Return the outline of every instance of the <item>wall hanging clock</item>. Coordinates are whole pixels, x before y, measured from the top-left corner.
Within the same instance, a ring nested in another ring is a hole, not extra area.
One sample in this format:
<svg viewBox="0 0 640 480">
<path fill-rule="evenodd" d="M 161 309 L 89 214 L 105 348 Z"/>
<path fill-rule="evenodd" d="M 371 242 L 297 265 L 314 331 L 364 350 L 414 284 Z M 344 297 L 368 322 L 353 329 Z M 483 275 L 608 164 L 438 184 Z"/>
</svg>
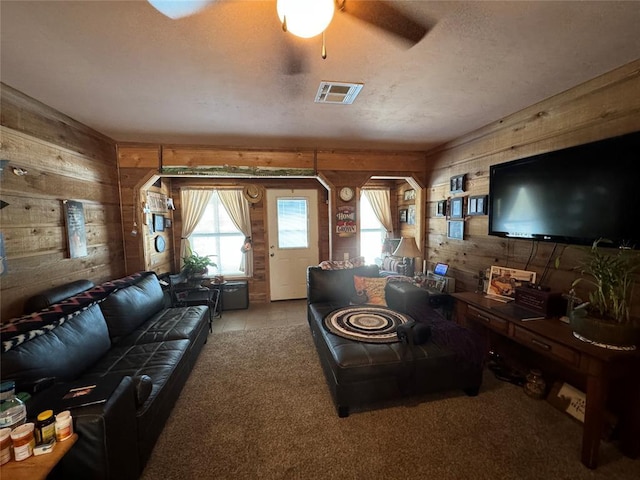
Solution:
<svg viewBox="0 0 640 480">
<path fill-rule="evenodd" d="M 347 202 L 352 200 L 354 196 L 354 192 L 352 188 L 348 187 L 343 187 L 339 192 L 339 196 L 343 201 Z"/>
</svg>

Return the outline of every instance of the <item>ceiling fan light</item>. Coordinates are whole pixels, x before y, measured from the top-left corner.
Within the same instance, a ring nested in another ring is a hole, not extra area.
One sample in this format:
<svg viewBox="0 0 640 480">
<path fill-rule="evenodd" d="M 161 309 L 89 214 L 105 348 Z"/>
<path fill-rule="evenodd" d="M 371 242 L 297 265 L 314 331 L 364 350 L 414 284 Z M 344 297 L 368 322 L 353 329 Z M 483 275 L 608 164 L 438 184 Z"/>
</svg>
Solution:
<svg viewBox="0 0 640 480">
<path fill-rule="evenodd" d="M 197 13 L 216 0 L 148 0 L 149 3 L 160 12 L 166 16 L 173 19 L 177 19 Z"/>
<path fill-rule="evenodd" d="M 304 38 L 310 38 L 320 34 L 327 28 L 333 17 L 335 8 L 334 4 L 334 0 L 277 0 L 277 11 L 280 21 L 284 22 L 286 16 L 286 21 L 287 31 L 297 36 Z"/>
</svg>

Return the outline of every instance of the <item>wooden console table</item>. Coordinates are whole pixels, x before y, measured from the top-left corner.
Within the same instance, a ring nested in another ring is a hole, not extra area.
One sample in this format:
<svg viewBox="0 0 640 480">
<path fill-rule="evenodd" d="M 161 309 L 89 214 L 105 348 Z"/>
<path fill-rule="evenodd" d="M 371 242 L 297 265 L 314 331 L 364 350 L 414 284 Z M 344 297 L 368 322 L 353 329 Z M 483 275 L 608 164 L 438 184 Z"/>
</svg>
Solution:
<svg viewBox="0 0 640 480">
<path fill-rule="evenodd" d="M 506 304 L 486 298 L 483 294 L 468 292 L 452 294 L 455 299 L 454 320 L 459 323 L 477 329 L 480 325 L 488 340 L 490 332 L 509 339 L 534 351 L 570 370 L 586 380 L 586 404 L 581 457 L 583 464 L 589 468 L 597 468 L 599 448 L 605 419 L 605 410 L 613 381 L 624 382 L 626 405 L 620 413 L 619 423 L 620 429 L 620 448 L 623 454 L 635 459 L 640 453 L 640 399 L 640 351 L 627 352 L 602 348 L 580 341 L 574 337 L 569 325 L 562 323 L 557 318 L 523 321 L 501 312 L 500 307 Z"/>
</svg>

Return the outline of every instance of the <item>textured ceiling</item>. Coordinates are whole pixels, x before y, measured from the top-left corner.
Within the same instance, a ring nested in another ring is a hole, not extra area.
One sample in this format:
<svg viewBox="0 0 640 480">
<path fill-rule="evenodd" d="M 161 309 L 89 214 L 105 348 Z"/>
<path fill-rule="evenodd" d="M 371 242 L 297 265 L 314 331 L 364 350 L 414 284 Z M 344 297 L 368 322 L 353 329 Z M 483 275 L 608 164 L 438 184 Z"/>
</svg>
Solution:
<svg viewBox="0 0 640 480">
<path fill-rule="evenodd" d="M 134 1 L 0 1 L 1 32 L 1 81 L 118 141 L 203 144 L 274 148 L 327 148 L 426 149 L 459 136 L 632 61 L 640 58 L 640 2 L 625 2 L 464 2 L 400 1 L 392 3 L 432 26 L 426 37 L 411 49 L 392 36 L 339 12 L 327 30 L 328 59 L 322 61 L 320 37 L 302 41 L 282 32 L 275 11 L 275 1 L 221 0 L 199 14 L 177 21 L 164 17 L 144 0 Z M 364 88 L 352 106 L 314 104 L 313 100 L 321 80 L 363 82 Z M 291 75 L 287 59 L 293 50 L 302 61 L 302 73 Z"/>
</svg>

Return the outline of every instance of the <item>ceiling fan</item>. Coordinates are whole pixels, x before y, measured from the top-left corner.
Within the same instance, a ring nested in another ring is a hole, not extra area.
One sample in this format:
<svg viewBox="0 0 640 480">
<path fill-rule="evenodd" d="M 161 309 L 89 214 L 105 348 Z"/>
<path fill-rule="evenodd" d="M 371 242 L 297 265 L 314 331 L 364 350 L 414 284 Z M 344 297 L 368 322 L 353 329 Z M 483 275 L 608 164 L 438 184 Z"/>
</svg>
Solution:
<svg viewBox="0 0 640 480">
<path fill-rule="evenodd" d="M 425 22 L 412 18 L 402 12 L 389 1 L 361 0 L 277 0 L 277 12 L 283 25 L 283 29 L 303 38 L 309 38 L 323 33 L 331 21 L 335 10 L 340 11 L 391 34 L 413 46 L 417 43 L 426 35 L 428 28 Z M 177 19 L 195 14 L 220 0 L 147 0 L 150 4 L 163 14 L 173 19 Z M 314 22 L 314 28 L 310 31 L 305 30 L 306 22 Z"/>
</svg>

